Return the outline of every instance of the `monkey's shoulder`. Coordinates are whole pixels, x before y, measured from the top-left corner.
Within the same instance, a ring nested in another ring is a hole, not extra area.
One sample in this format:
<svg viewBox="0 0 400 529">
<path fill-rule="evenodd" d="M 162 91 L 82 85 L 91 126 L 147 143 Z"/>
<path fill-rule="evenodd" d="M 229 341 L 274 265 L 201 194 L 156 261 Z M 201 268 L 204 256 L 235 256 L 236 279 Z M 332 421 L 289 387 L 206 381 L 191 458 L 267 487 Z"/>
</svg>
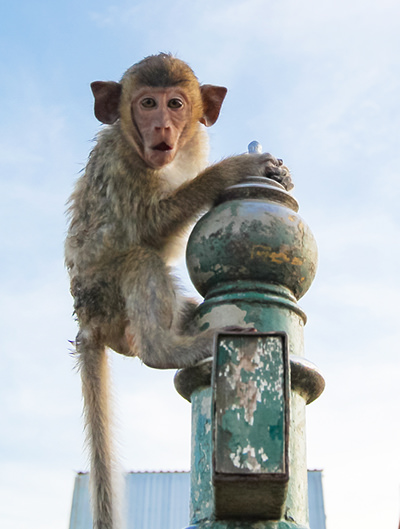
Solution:
<svg viewBox="0 0 400 529">
<path fill-rule="evenodd" d="M 118 126 L 112 125 L 101 131 L 97 136 L 95 145 L 89 155 L 88 161 L 85 172 L 85 175 L 88 180 L 97 181 L 112 179 L 125 174 L 139 173 L 144 171 L 143 163 L 140 157 L 135 151 L 132 146 L 128 144 Z"/>
</svg>

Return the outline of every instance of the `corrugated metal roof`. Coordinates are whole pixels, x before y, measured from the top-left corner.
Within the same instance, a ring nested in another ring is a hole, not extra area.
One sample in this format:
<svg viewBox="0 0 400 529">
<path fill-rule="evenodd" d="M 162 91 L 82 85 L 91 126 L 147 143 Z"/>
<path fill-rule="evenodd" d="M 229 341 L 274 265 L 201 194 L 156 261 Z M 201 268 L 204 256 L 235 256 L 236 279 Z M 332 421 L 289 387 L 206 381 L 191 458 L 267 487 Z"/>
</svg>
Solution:
<svg viewBox="0 0 400 529">
<path fill-rule="evenodd" d="M 126 529 L 181 529 L 189 525 L 190 472 L 149 472 L 137 473 L 133 472 L 126 474 L 126 494 L 127 516 Z M 92 520 L 89 501 L 89 475 L 85 473 L 78 473 L 75 480 L 69 529 L 92 529 Z M 310 529 L 326 529 L 322 486 L 321 471 L 308 471 L 310 522 Z"/>
<path fill-rule="evenodd" d="M 89 473 L 78 473 L 75 479 L 70 521 L 70 529 L 91 529 L 93 524 L 90 508 L 89 485 Z"/>
<path fill-rule="evenodd" d="M 189 515 L 190 473 L 186 472 L 144 472 L 140 473 L 128 473 L 125 477 L 126 512 L 126 529 L 179 529 L 188 525 Z M 70 529 L 92 529 L 92 518 L 90 509 L 89 488 L 89 473 L 78 473 L 75 480 L 70 522 Z"/>
<path fill-rule="evenodd" d="M 322 472 L 319 470 L 308 470 L 308 484 L 309 506 L 310 529 L 326 529 L 326 520 L 323 496 L 322 477 Z"/>
<path fill-rule="evenodd" d="M 127 477 L 127 481 L 128 529 L 179 529 L 188 525 L 189 519 L 189 497 L 190 477 L 189 473 L 129 473 Z"/>
</svg>

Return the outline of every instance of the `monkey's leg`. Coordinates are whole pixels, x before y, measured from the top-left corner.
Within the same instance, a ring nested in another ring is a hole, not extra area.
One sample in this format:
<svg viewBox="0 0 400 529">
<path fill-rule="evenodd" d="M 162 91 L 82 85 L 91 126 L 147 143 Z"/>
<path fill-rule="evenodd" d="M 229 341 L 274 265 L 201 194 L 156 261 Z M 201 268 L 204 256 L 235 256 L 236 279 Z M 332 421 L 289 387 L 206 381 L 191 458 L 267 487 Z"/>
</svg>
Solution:
<svg viewBox="0 0 400 529">
<path fill-rule="evenodd" d="M 199 332 L 194 320 L 199 304 L 195 299 L 187 298 L 182 298 L 179 302 L 179 309 L 175 319 L 174 320 L 174 327 L 178 334 L 187 334 L 191 335 L 195 334 Z"/>
<path fill-rule="evenodd" d="M 139 255 L 132 256 L 131 263 L 127 263 L 122 283 L 122 292 L 126 301 L 126 311 L 129 322 L 126 332 L 128 341 L 134 342 L 138 355 L 147 366 L 158 368 L 178 368 L 190 366 L 212 354 L 212 348 L 214 331 L 208 331 L 193 336 L 187 335 L 179 335 L 175 332 L 173 323 L 179 309 L 175 286 L 166 266 L 158 254 L 150 250 L 142 250 Z"/>
<path fill-rule="evenodd" d="M 107 355 L 101 333 L 95 328 L 89 324 L 79 332 L 76 341 L 76 347 L 78 355 L 78 364 L 82 380 L 82 388 L 84 400 L 84 411 L 86 435 L 90 451 L 91 466 L 90 471 L 90 480 L 92 492 L 93 525 L 94 529 L 113 529 L 115 518 L 115 501 L 113 489 L 113 459 L 111 443 L 110 418 L 109 373 Z"/>
</svg>

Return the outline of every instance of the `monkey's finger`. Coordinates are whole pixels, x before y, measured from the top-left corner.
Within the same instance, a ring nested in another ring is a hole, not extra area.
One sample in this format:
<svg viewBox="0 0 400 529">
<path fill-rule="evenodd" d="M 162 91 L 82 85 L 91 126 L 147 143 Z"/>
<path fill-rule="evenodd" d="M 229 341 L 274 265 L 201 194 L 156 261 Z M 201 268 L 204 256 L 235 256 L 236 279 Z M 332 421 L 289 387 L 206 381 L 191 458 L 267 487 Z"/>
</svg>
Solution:
<svg viewBox="0 0 400 529">
<path fill-rule="evenodd" d="M 265 164 L 264 171 L 265 176 L 272 175 L 280 176 L 281 174 L 281 167 L 273 162 L 269 161 Z"/>
<path fill-rule="evenodd" d="M 293 183 L 290 175 L 286 176 L 285 176 L 283 180 L 283 184 L 287 191 L 289 191 L 294 188 L 294 184 Z"/>
<path fill-rule="evenodd" d="M 265 176 L 273 179 L 283 185 L 288 192 L 294 187 L 289 169 L 286 166 L 282 165 L 278 167 L 269 164 L 265 172 Z"/>
<path fill-rule="evenodd" d="M 260 155 L 263 161 L 267 163 L 272 163 L 272 164 L 277 166 L 282 165 L 279 160 L 276 157 L 269 153 L 263 153 Z"/>
</svg>

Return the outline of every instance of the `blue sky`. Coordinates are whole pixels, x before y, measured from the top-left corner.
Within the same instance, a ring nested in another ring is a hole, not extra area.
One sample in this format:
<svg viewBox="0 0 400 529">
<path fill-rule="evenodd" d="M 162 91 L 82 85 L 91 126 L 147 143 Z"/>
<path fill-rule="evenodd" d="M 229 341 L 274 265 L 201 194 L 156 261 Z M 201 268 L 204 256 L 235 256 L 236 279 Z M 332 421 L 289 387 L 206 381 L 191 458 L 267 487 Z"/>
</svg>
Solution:
<svg viewBox="0 0 400 529">
<path fill-rule="evenodd" d="M 218 123 L 210 129 L 211 161 L 244 151 L 253 138 L 290 166 L 296 186 L 293 193 L 300 202 L 300 212 L 313 231 L 319 245 L 320 259 L 317 279 L 300 304 L 308 315 L 305 337 L 306 357 L 318 365 L 326 377 L 327 389 L 321 398 L 308 407 L 308 468 L 323 468 L 328 529 L 398 527 L 400 482 L 399 363 L 400 328 L 398 318 L 400 255 L 399 245 L 400 153 L 400 5 L 396 0 L 277 1 L 267 0 L 148 1 L 23 1 L 3 3 L 0 10 L 1 125 L 0 130 L 0 210 L 1 272 L 0 395 L 2 423 L 0 442 L 0 525 L 6 529 L 41 529 L 68 528 L 74 473 L 87 468 L 82 436 L 80 384 L 67 343 L 75 334 L 67 276 L 63 266 L 63 242 L 66 228 L 65 203 L 83 166 L 99 127 L 92 112 L 91 80 L 118 80 L 126 68 L 148 54 L 169 50 L 191 64 L 201 82 L 225 85 L 230 89 Z M 112 359 L 117 417 L 117 437 L 124 470 L 188 469 L 190 448 L 190 406 L 174 392 L 171 372 L 159 372 L 113 354 Z"/>
</svg>

